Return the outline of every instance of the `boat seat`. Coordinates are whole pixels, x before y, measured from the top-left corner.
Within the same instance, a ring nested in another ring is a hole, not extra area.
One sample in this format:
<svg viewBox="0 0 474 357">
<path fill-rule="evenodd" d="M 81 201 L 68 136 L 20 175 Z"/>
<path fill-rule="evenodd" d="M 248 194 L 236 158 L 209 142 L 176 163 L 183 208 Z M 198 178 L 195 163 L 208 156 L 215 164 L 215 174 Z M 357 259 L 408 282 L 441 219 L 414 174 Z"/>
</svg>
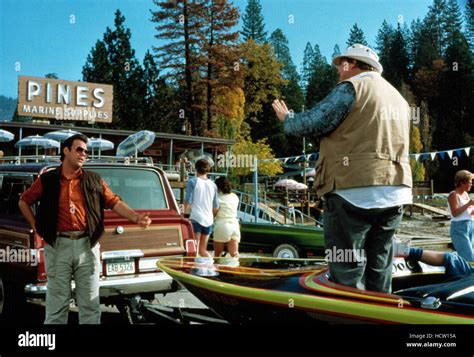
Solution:
<svg viewBox="0 0 474 357">
<path fill-rule="evenodd" d="M 430 296 L 438 298 L 443 301 L 466 304 L 474 304 L 474 274 L 467 274 L 461 276 L 455 277 L 447 280 L 446 282 L 435 284 L 420 286 L 400 290 L 395 292 L 395 294 L 405 297 L 409 300 L 412 298 L 422 299 Z"/>
</svg>

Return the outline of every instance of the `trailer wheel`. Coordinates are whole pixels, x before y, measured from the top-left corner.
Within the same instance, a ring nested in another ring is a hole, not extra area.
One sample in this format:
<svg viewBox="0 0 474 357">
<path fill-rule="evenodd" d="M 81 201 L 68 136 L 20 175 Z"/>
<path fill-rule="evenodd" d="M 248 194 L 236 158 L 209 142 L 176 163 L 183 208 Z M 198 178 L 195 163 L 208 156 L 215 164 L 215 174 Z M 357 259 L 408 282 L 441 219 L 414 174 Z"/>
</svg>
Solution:
<svg viewBox="0 0 474 357">
<path fill-rule="evenodd" d="M 300 256 L 298 248 L 293 245 L 289 244 L 282 244 L 278 246 L 277 246 L 273 252 L 273 256 L 278 258 L 291 259 L 299 258 Z"/>
</svg>

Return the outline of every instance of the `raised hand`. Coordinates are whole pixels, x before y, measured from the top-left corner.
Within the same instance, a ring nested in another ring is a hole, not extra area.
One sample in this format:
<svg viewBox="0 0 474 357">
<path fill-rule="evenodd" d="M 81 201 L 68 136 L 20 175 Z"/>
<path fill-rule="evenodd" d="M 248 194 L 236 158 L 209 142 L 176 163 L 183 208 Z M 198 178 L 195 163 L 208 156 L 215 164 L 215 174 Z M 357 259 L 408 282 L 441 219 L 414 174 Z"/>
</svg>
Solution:
<svg viewBox="0 0 474 357">
<path fill-rule="evenodd" d="M 284 101 L 283 100 L 281 101 L 277 99 L 276 98 L 272 104 L 273 109 L 274 109 L 277 116 L 280 121 L 284 121 L 286 116 L 290 112 L 287 107 Z"/>
</svg>

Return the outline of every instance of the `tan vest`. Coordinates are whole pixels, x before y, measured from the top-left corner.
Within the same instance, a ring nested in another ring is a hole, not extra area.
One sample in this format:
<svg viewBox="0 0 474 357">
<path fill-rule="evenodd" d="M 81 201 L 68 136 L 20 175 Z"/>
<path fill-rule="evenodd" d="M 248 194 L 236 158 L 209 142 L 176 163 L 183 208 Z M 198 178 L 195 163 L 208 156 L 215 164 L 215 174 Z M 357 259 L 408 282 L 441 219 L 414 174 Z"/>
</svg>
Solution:
<svg viewBox="0 0 474 357">
<path fill-rule="evenodd" d="M 412 177 L 408 154 L 409 146 L 410 108 L 406 101 L 392 85 L 375 72 L 364 72 L 362 75 L 348 79 L 355 87 L 356 97 L 352 110 L 342 124 L 329 135 L 322 138 L 320 145 L 320 155 L 316 172 L 315 186 L 319 197 L 336 189 L 381 185 L 401 185 L 412 186 Z"/>
</svg>

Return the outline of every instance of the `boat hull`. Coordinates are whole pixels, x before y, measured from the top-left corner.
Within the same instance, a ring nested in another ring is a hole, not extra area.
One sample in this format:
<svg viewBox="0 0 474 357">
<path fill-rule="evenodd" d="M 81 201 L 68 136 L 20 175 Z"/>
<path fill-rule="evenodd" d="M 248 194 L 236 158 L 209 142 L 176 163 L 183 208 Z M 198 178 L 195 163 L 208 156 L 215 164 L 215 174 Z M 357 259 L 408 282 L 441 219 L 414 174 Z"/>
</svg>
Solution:
<svg viewBox="0 0 474 357">
<path fill-rule="evenodd" d="M 204 265 L 187 258 L 160 260 L 159 267 L 178 281 L 205 304 L 224 319 L 233 324 L 281 324 L 304 323 L 352 323 L 425 324 L 474 324 L 474 312 L 471 307 L 467 309 L 456 309 L 447 305 L 437 311 L 422 309 L 418 300 L 396 295 L 371 292 L 344 287 L 327 281 L 327 272 L 324 262 L 315 260 L 281 260 L 270 258 L 241 258 L 239 267 L 231 267 L 221 263 L 219 259 L 215 259 L 212 265 Z M 443 276 L 439 272 L 428 278 L 434 281 Z"/>
</svg>

